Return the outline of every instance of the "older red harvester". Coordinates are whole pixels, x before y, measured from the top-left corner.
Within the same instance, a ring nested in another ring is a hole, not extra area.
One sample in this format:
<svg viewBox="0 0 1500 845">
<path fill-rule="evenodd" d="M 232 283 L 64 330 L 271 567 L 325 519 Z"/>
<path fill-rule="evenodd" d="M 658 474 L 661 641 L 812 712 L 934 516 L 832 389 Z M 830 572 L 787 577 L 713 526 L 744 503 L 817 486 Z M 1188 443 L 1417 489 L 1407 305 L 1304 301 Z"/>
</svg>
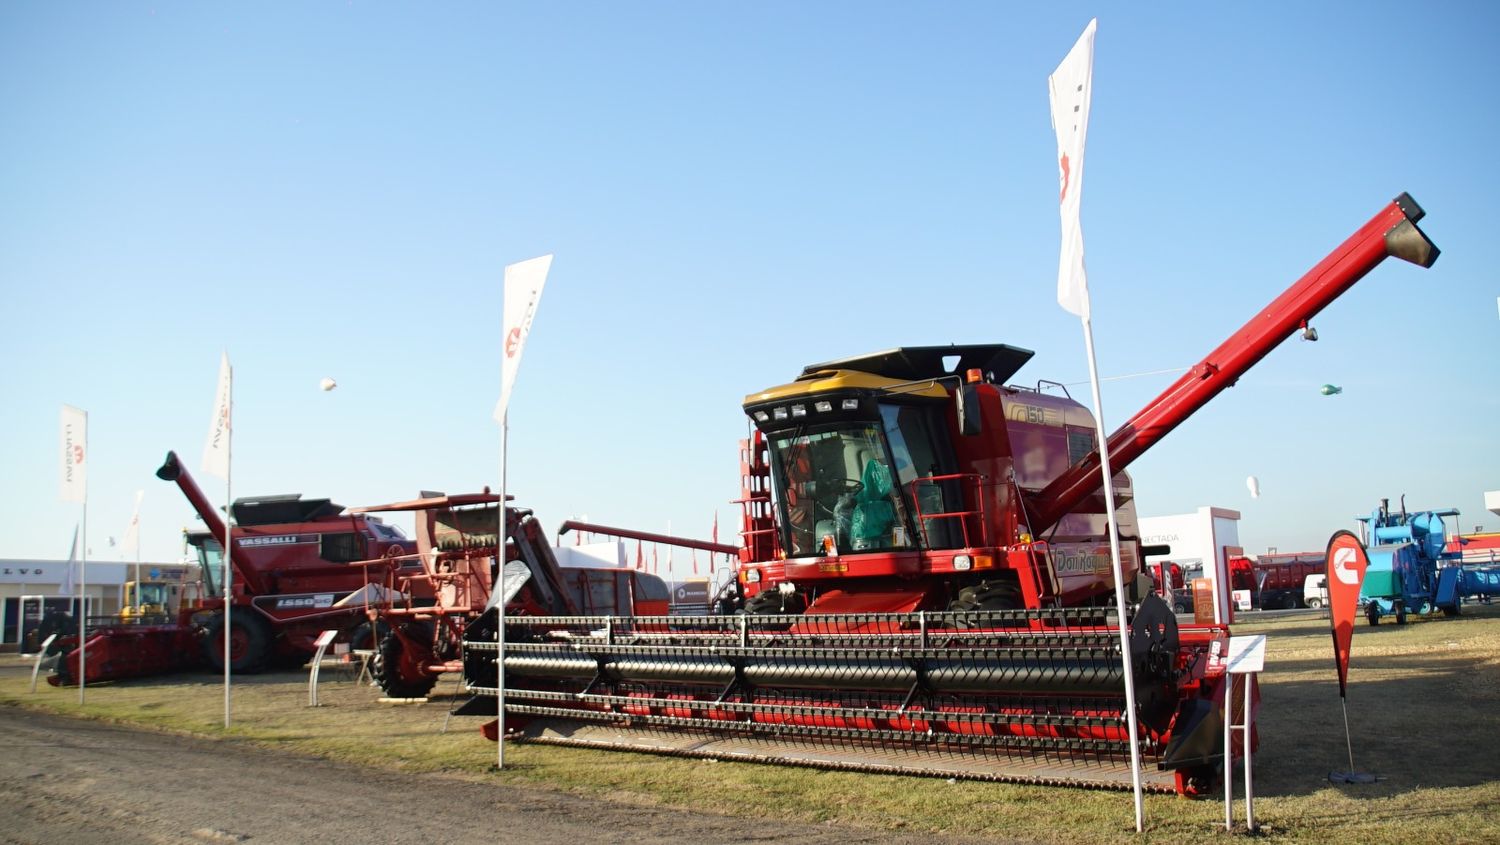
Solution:
<svg viewBox="0 0 1500 845">
<path fill-rule="evenodd" d="M 507 728 L 517 740 L 897 773 L 1126 788 L 1131 784 L 1122 659 L 1094 421 L 1085 408 L 1065 395 L 1006 385 L 1033 353 L 1006 345 L 903 348 L 808 367 L 796 381 L 747 396 L 744 406 L 754 430 L 742 447 L 741 612 L 733 616 L 660 619 L 510 615 L 503 658 Z M 1110 436 L 1123 569 L 1132 589 L 1128 665 L 1137 690 L 1139 745 L 1147 789 L 1190 793 L 1202 790 L 1220 771 L 1228 628 L 1223 625 L 1182 625 L 1139 574 L 1141 552 L 1131 480 L 1122 470 L 1390 255 L 1427 267 L 1439 253 L 1416 225 L 1423 211 L 1403 194 Z M 496 644 L 472 637 L 466 644 L 470 689 L 497 695 Z"/>
<path fill-rule="evenodd" d="M 498 495 L 487 492 L 455 495 L 427 494 L 418 500 L 354 509 L 352 515 L 398 512 L 414 513 L 417 554 L 397 558 L 385 557 L 362 564 L 384 573 L 383 600 L 370 607 L 379 638 L 371 676 L 391 698 L 425 697 L 443 672 L 459 672 L 463 665 L 462 643 L 466 635 L 494 638 L 494 612 L 489 612 L 487 626 L 479 621 L 492 609 L 498 525 Z M 532 615 L 665 615 L 668 611 L 668 591 L 663 581 L 652 575 L 621 568 L 564 568 L 559 565 L 538 522 L 530 510 L 507 506 L 506 584 L 512 589 L 507 612 Z M 494 715 L 493 697 L 487 711 Z M 461 713 L 476 712 L 467 706 Z"/>
<path fill-rule="evenodd" d="M 230 604 L 230 666 L 235 673 L 258 671 L 272 661 L 297 662 L 313 654 L 316 636 L 325 629 L 339 630 L 344 640 L 359 640 L 367 605 L 379 598 L 378 584 L 370 584 L 364 571 L 348 563 L 377 556 L 402 562 L 415 546 L 397 529 L 360 514 L 346 514 L 343 507 L 326 499 L 304 499 L 296 494 L 237 499 L 231 506 L 234 515 L 231 595 L 225 597 L 224 560 L 225 522 L 175 454 L 170 452 L 156 476 L 176 483 L 209 529 L 185 536 L 198 555 L 202 582 L 193 599 L 184 602 L 174 617 L 91 619 L 87 627 L 87 683 L 202 668 L 223 671 L 225 604 Z M 49 683 L 60 685 L 76 683 L 79 661 L 76 635 L 68 639 Z"/>
</svg>

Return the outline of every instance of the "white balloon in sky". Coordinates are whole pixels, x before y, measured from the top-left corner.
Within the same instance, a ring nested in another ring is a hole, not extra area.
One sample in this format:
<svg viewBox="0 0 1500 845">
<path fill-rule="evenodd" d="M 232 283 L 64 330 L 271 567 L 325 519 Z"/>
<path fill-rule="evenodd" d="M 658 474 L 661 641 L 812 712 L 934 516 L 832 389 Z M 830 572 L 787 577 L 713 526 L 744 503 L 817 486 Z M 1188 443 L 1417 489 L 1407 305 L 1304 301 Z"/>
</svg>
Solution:
<svg viewBox="0 0 1500 845">
<path fill-rule="evenodd" d="M 1252 498 L 1259 498 L 1260 492 L 1258 478 L 1252 475 L 1246 478 L 1246 485 Z"/>
<path fill-rule="evenodd" d="M 338 385 L 334 379 L 325 376 L 320 382 L 319 385 L 322 391 L 327 392 L 332 390 Z"/>
</svg>

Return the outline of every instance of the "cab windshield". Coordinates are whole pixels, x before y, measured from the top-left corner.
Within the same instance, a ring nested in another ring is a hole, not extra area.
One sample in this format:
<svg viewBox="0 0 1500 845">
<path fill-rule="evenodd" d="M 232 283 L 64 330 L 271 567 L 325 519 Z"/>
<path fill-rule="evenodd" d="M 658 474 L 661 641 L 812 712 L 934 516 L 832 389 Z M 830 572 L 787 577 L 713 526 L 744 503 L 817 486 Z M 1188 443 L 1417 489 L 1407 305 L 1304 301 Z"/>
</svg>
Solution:
<svg viewBox="0 0 1500 845">
<path fill-rule="evenodd" d="M 193 538 L 188 541 L 196 546 L 205 596 L 218 596 L 222 595 L 223 573 L 223 563 L 222 548 L 216 539 L 210 536 L 206 536 L 199 538 Z"/>
<path fill-rule="evenodd" d="M 814 429 L 805 428 L 770 434 L 772 461 L 785 548 L 791 557 L 858 552 L 898 550 L 913 548 L 906 515 L 879 422 L 840 422 Z"/>
<path fill-rule="evenodd" d="M 140 583 L 135 585 L 136 601 L 136 606 L 152 605 L 165 606 L 167 602 L 167 595 L 168 585 L 160 583 Z"/>
</svg>

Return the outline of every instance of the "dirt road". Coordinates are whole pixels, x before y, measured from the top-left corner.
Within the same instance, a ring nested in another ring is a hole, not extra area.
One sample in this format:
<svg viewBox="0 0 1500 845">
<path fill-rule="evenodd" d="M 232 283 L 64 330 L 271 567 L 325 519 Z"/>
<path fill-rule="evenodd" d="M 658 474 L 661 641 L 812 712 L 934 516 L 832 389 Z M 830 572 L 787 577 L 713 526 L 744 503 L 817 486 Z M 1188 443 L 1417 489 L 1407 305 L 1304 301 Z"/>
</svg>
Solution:
<svg viewBox="0 0 1500 845">
<path fill-rule="evenodd" d="M 179 843 L 317 843 L 321 845 L 476 843 L 579 845 L 586 843 L 655 843 L 659 845 L 746 842 L 826 843 L 832 845 L 960 842 L 839 827 L 786 824 L 771 814 L 760 824 L 708 814 L 613 803 L 540 790 L 486 785 L 435 775 L 409 776 L 278 754 L 228 743 L 157 734 L 0 707 L 0 735 L 5 736 L 0 764 L 0 842 L 87 845 L 175 845 Z"/>
</svg>

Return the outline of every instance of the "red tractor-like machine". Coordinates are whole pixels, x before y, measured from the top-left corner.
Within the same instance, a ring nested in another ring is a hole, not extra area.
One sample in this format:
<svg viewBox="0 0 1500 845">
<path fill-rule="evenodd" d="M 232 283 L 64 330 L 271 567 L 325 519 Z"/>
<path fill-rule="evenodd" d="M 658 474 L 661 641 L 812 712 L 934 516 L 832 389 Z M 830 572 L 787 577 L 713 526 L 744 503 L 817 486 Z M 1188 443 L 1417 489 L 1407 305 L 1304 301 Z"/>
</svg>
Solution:
<svg viewBox="0 0 1500 845">
<path fill-rule="evenodd" d="M 368 610 L 375 621 L 378 643 L 371 676 L 390 698 L 425 697 L 443 673 L 462 671 L 464 636 L 495 637 L 493 587 L 496 581 L 495 557 L 498 528 L 498 496 L 487 491 L 476 494 L 431 494 L 415 500 L 352 510 L 353 515 L 409 511 L 415 515 L 416 554 L 399 558 L 385 557 L 362 564 L 383 573 L 385 599 Z M 652 575 L 621 568 L 564 568 L 559 565 L 541 526 L 530 510 L 507 506 L 506 584 L 509 589 L 508 613 L 535 616 L 584 614 L 662 616 L 668 612 L 669 593 L 663 581 Z M 484 712 L 484 704 L 475 702 L 460 713 Z M 495 714 L 493 698 L 489 699 L 488 714 Z"/>
<path fill-rule="evenodd" d="M 1148 790 L 1199 793 L 1217 778 L 1222 764 L 1224 701 L 1233 684 L 1224 662 L 1229 634 L 1226 624 L 1181 625 L 1144 576 L 1131 480 L 1124 469 L 1390 255 L 1429 267 L 1439 252 L 1416 225 L 1422 210 L 1403 194 L 1109 437 L 1123 573 L 1131 594 L 1127 655 L 1121 654 L 1095 422 L 1087 409 L 1067 396 L 1007 384 L 1032 354 L 1008 345 L 909 347 L 806 367 L 797 380 L 745 398 L 752 435 L 742 446 L 743 508 L 739 614 L 692 618 L 508 616 L 503 659 L 506 729 L 516 740 L 896 773 L 1123 788 L 1132 784 L 1124 683 L 1128 670 L 1137 690 L 1139 745 Z M 496 696 L 495 643 L 470 639 L 470 689 Z"/>
<path fill-rule="evenodd" d="M 324 499 L 302 499 L 298 494 L 237 499 L 231 506 L 234 516 L 230 624 L 230 665 L 235 673 L 256 672 L 273 662 L 296 663 L 312 655 L 319 632 L 335 628 L 346 641 L 370 637 L 358 629 L 366 622 L 365 606 L 379 600 L 379 584 L 370 584 L 364 571 L 347 564 L 374 557 L 405 561 L 416 546 L 396 528 L 359 514 L 344 514 L 344 507 Z M 222 671 L 224 662 L 224 543 L 227 525 L 173 451 L 156 474 L 163 480 L 175 481 L 206 525 L 207 531 L 187 533 L 186 540 L 198 553 L 202 583 L 194 600 L 185 601 L 175 617 L 95 620 L 87 626 L 88 683 L 202 668 Z M 62 686 L 77 683 L 79 658 L 76 635 L 67 642 L 49 683 Z"/>
</svg>

